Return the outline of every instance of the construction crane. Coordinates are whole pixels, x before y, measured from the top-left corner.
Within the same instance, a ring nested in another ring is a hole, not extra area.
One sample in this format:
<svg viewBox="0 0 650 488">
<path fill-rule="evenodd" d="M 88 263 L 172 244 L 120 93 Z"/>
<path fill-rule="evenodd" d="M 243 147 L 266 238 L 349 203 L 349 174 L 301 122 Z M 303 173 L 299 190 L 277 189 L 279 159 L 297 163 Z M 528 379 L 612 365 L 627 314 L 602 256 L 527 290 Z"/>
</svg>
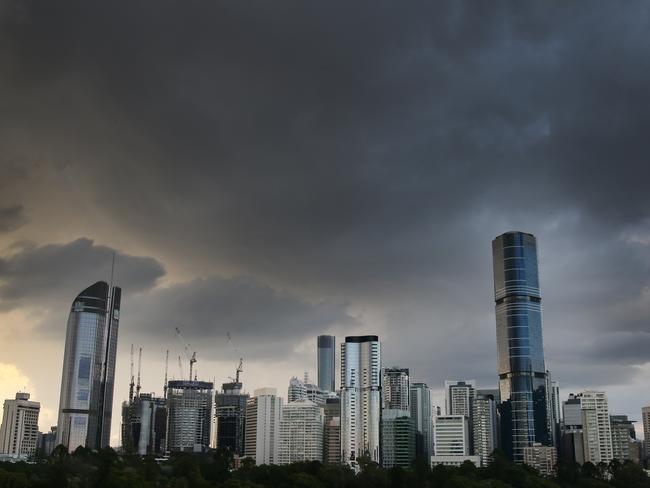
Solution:
<svg viewBox="0 0 650 488">
<path fill-rule="evenodd" d="M 177 336 L 179 340 L 183 346 L 186 356 L 189 361 L 190 367 L 190 374 L 189 378 L 192 382 L 192 375 L 194 363 L 198 362 L 196 358 L 196 353 L 197 352 L 193 351 L 190 356 L 190 351 L 191 345 L 185 341 L 179 328 L 177 326 L 175 329 Z"/>
<path fill-rule="evenodd" d="M 136 390 L 136 397 L 139 398 L 140 396 L 141 382 L 140 384 L 141 374 L 141 365 L 142 349 L 140 346 L 139 350 L 138 367 L 137 381 Z"/>
<path fill-rule="evenodd" d="M 180 372 L 180 377 L 183 378 L 184 376 L 182 364 L 181 357 L 179 354 L 178 359 L 178 364 Z"/>
<path fill-rule="evenodd" d="M 166 400 L 167 396 L 168 374 L 168 368 L 169 350 L 166 350 L 165 366 L 164 387 L 163 386 L 164 393 L 164 397 Z"/>
<path fill-rule="evenodd" d="M 131 345 L 130 358 L 130 374 L 131 376 L 129 388 L 129 403 L 130 405 L 133 401 L 134 393 L 134 361 L 133 357 L 134 353 L 134 347 L 132 343 Z"/>
<path fill-rule="evenodd" d="M 236 369 L 236 376 L 235 378 L 231 377 L 229 377 L 229 379 L 236 383 L 239 383 L 240 373 L 244 372 L 243 371 L 243 358 L 239 358 L 239 363 Z"/>
</svg>

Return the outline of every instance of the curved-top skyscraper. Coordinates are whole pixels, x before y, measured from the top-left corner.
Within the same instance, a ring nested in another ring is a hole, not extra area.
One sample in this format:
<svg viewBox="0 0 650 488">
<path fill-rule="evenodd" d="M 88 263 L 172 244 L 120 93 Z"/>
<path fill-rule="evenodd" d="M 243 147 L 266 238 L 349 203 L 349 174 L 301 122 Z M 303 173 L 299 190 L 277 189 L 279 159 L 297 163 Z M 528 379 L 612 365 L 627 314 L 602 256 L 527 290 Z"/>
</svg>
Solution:
<svg viewBox="0 0 650 488">
<path fill-rule="evenodd" d="M 67 325 L 56 444 L 63 444 L 71 451 L 80 446 L 96 449 L 109 446 L 110 437 L 116 353 L 121 293 L 121 289 L 117 287 L 111 288 L 105 281 L 100 281 L 82 291 L 73 301 Z"/>
<path fill-rule="evenodd" d="M 508 232 L 492 240 L 493 257 L 499 380 L 501 399 L 501 439 L 503 448 L 515 462 L 523 462 L 523 448 L 537 442 L 547 445 L 552 444 L 547 394 L 547 378 L 543 348 L 541 314 L 541 297 L 539 285 L 536 239 L 532 234 L 517 232 Z"/>
</svg>

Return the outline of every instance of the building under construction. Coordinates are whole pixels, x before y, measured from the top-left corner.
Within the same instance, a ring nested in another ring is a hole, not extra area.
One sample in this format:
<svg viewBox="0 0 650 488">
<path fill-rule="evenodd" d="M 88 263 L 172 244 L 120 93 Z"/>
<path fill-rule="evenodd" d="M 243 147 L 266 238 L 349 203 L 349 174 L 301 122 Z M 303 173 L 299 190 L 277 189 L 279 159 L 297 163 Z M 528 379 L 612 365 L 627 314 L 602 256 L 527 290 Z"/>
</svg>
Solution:
<svg viewBox="0 0 650 488">
<path fill-rule="evenodd" d="M 217 431 L 216 440 L 217 448 L 227 448 L 235 455 L 241 457 L 245 455 L 245 444 L 244 440 L 245 434 L 245 413 L 247 400 L 249 399 L 249 394 L 242 392 L 242 384 L 239 380 L 239 376 L 242 371 L 242 362 L 240 361 L 234 381 L 222 384 L 222 392 L 215 394 L 215 412 L 217 424 Z"/>
<path fill-rule="evenodd" d="M 167 386 L 167 420 L 166 451 L 171 452 L 202 452 L 208 450 L 210 443 L 211 418 L 213 383 L 195 380 L 170 380 Z"/>
</svg>

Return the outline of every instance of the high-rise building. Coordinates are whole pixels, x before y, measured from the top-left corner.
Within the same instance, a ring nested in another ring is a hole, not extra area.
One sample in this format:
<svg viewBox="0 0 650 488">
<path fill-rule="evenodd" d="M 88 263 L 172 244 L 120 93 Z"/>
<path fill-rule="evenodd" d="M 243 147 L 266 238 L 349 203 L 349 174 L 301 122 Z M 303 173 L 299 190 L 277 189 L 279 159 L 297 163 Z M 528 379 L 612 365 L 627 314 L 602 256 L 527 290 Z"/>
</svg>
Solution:
<svg viewBox="0 0 650 488">
<path fill-rule="evenodd" d="M 222 383 L 222 392 L 215 394 L 215 412 L 217 424 L 216 444 L 217 448 L 227 448 L 235 455 L 241 457 L 245 456 L 245 427 L 246 423 L 245 418 L 247 403 L 250 397 L 248 393 L 242 393 L 242 383 L 238 381 Z"/>
<path fill-rule="evenodd" d="M 583 429 L 583 440 L 585 448 L 585 461 L 597 464 L 601 462 L 608 463 L 613 459 L 612 439 L 608 401 L 605 392 L 595 391 L 586 391 L 575 396 L 579 398 L 583 417 L 582 419 Z"/>
<path fill-rule="evenodd" d="M 341 348 L 341 461 L 357 469 L 358 465 L 357 460 L 360 456 L 368 456 L 371 461 L 380 463 L 380 426 L 382 395 L 381 358 L 381 349 L 378 336 L 370 335 L 366 336 L 347 336 Z"/>
<path fill-rule="evenodd" d="M 262 388 L 254 391 L 254 396 L 248 400 L 246 407 L 245 446 L 245 455 L 255 460 L 257 465 L 268 464 L 275 464 L 277 460 L 279 433 L 279 426 L 282 413 L 282 398 L 277 396 L 277 390 L 273 388 Z"/>
<path fill-rule="evenodd" d="M 471 419 L 472 405 L 475 395 L 475 388 L 476 380 L 467 380 L 465 381 L 445 381 L 445 391 L 446 415 L 464 415 Z"/>
<path fill-rule="evenodd" d="M 552 476 L 555 471 L 555 467 L 557 463 L 557 449 L 553 446 L 544 446 L 538 443 L 534 443 L 533 446 L 524 447 L 524 462 L 525 464 L 534 468 L 543 476 Z"/>
<path fill-rule="evenodd" d="M 45 456 L 49 456 L 53 451 L 56 446 L 56 426 L 51 426 L 50 432 L 42 433 L 40 437 L 39 443 L 39 447 Z"/>
<path fill-rule="evenodd" d="M 340 464 L 341 460 L 341 422 L 340 424 L 341 409 L 340 398 L 336 396 L 327 397 L 325 404 L 322 405 L 324 412 L 324 430 L 323 453 L 323 462 L 329 464 Z"/>
<path fill-rule="evenodd" d="M 585 461 L 585 449 L 583 433 L 583 416 L 580 399 L 571 394 L 567 400 L 562 403 L 563 407 L 563 426 L 560 445 L 561 454 L 563 462 L 567 464 L 576 463 L 582 465 Z"/>
<path fill-rule="evenodd" d="M 307 399 L 302 399 L 297 401 L 289 403 L 282 408 L 282 413 L 280 422 L 278 448 L 275 464 L 288 464 L 305 461 L 323 461 L 323 448 L 324 416 L 322 407 Z"/>
<path fill-rule="evenodd" d="M 547 371 L 547 386 L 549 394 L 548 396 L 549 400 L 549 406 L 548 408 L 552 416 L 551 424 L 552 428 L 553 445 L 557 447 L 559 445 L 561 432 L 560 433 L 562 419 L 561 404 L 559 388 L 559 383 L 556 381 L 551 381 L 551 376 L 549 371 Z"/>
<path fill-rule="evenodd" d="M 341 460 L 341 439 L 340 416 L 326 421 L 324 428 L 324 445 L 323 462 L 327 464 L 340 464 Z"/>
<path fill-rule="evenodd" d="M 437 416 L 435 420 L 434 431 L 435 440 L 434 447 L 436 456 L 465 456 L 470 455 L 469 442 L 469 427 L 467 415 L 446 415 L 444 416 Z"/>
<path fill-rule="evenodd" d="M 64 444 L 71 452 L 79 446 L 84 446 L 92 449 L 108 447 L 110 438 L 116 354 L 120 312 L 121 291 L 120 287 L 111 287 L 105 281 L 100 281 L 85 289 L 74 299 L 68 319 L 61 386 L 57 433 L 57 444 Z"/>
<path fill-rule="evenodd" d="M 611 415 L 610 418 L 612 442 L 612 447 L 613 459 L 617 459 L 622 463 L 627 460 L 631 460 L 630 449 L 630 444 L 635 440 L 636 436 L 634 426 L 634 421 L 629 420 L 627 415 Z"/>
<path fill-rule="evenodd" d="M 415 426 L 409 411 L 401 409 L 385 409 L 382 411 L 381 428 L 381 460 L 383 468 L 390 468 L 396 466 L 409 467 L 415 458 Z"/>
<path fill-rule="evenodd" d="M 209 382 L 193 380 L 172 380 L 168 382 L 167 395 L 167 417 L 166 450 L 172 452 L 205 452 L 210 445 L 213 387 L 213 383 Z"/>
<path fill-rule="evenodd" d="M 167 409 L 165 398 L 155 397 L 154 393 L 139 393 L 129 402 L 124 402 L 122 406 L 122 446 L 128 452 L 132 452 L 142 455 L 156 454 L 161 455 L 165 453 L 166 445 Z"/>
<path fill-rule="evenodd" d="M 508 232 L 492 240 L 499 382 L 501 395 L 500 411 L 501 425 L 501 441 L 504 451 L 516 462 L 523 463 L 523 448 L 538 443 L 545 445 L 552 445 L 552 416 L 549 410 L 549 401 L 547 389 L 547 376 L 544 358 L 541 315 L 541 296 L 539 284 L 536 238 L 532 235 L 520 232 Z"/>
<path fill-rule="evenodd" d="M 650 453 L 650 406 L 646 406 L 642 408 L 642 419 L 644 435 L 644 447 L 645 455 L 649 455 L 647 454 Z"/>
<path fill-rule="evenodd" d="M 335 336 L 327 335 L 320 335 L 317 339 L 317 364 L 318 386 L 321 391 L 328 392 L 335 392 L 335 369 L 336 365 L 335 358 L 336 341 Z"/>
<path fill-rule="evenodd" d="M 410 387 L 410 406 L 411 416 L 414 422 L 416 441 L 416 457 L 429 461 L 433 451 L 433 422 L 432 413 L 431 392 L 428 386 L 424 383 L 412 383 Z"/>
<path fill-rule="evenodd" d="M 482 466 L 488 465 L 492 452 L 497 448 L 498 435 L 497 412 L 497 406 L 494 396 L 490 394 L 485 394 L 477 392 L 473 402 L 472 421 L 471 427 L 473 435 L 473 454 L 480 457 Z"/>
<path fill-rule="evenodd" d="M 383 405 L 383 409 L 402 410 L 410 412 L 410 407 L 409 368 L 390 367 L 383 370 L 383 379 L 382 388 L 384 401 Z"/>
<path fill-rule="evenodd" d="M 30 401 L 30 393 L 19 392 L 15 394 L 15 399 L 8 399 L 4 401 L 4 405 L 2 421 L 0 425 L 0 454 L 2 454 L 19 459 L 26 459 L 36 450 L 38 439 L 38 421 L 40 410 L 40 402 Z"/>
</svg>

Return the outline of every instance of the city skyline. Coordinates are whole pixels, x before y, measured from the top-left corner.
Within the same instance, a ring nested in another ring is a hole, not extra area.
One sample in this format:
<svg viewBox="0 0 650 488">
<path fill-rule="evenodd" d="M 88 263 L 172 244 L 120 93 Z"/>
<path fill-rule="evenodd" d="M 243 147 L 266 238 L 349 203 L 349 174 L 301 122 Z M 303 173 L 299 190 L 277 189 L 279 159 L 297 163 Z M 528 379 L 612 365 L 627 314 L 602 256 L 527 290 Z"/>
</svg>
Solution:
<svg viewBox="0 0 650 488">
<path fill-rule="evenodd" d="M 56 424 L 69 300 L 96 281 L 110 281 L 112 256 L 115 251 L 115 281 L 123 290 L 110 444 L 119 445 L 120 403 L 128 398 L 130 344 L 142 349 L 142 390 L 162 395 L 165 351 L 170 350 L 169 379 L 186 379 L 189 364 L 174 331 L 177 326 L 196 352 L 198 378 L 221 386 L 244 358 L 242 381 L 247 392 L 270 386 L 284 396 L 289 378 L 308 372 L 317 383 L 316 336 L 379 335 L 384 365 L 409 368 L 411 380 L 434 389 L 434 404 L 443 405 L 444 380 L 476 378 L 478 390 L 497 388 L 491 240 L 512 229 L 537 236 L 546 366 L 560 386 L 560 399 L 587 389 L 607 391 L 610 411 L 633 419 L 641 436 L 640 408 L 649 404 L 650 350 L 650 202 L 647 151 L 649 60 L 647 4 L 632 2 L 625 10 L 610 4 L 574 3 L 542 7 L 532 4 L 478 5 L 455 1 L 413 5 L 324 3 L 307 7 L 297 4 L 162 3 L 154 11 L 140 3 L 74 4 L 64 1 L 46 3 L 4 2 L 0 9 L 0 93 L 4 93 L 0 141 L 0 392 L 5 399 L 24 389 L 41 405 L 39 421 L 42 432 Z"/>
</svg>

